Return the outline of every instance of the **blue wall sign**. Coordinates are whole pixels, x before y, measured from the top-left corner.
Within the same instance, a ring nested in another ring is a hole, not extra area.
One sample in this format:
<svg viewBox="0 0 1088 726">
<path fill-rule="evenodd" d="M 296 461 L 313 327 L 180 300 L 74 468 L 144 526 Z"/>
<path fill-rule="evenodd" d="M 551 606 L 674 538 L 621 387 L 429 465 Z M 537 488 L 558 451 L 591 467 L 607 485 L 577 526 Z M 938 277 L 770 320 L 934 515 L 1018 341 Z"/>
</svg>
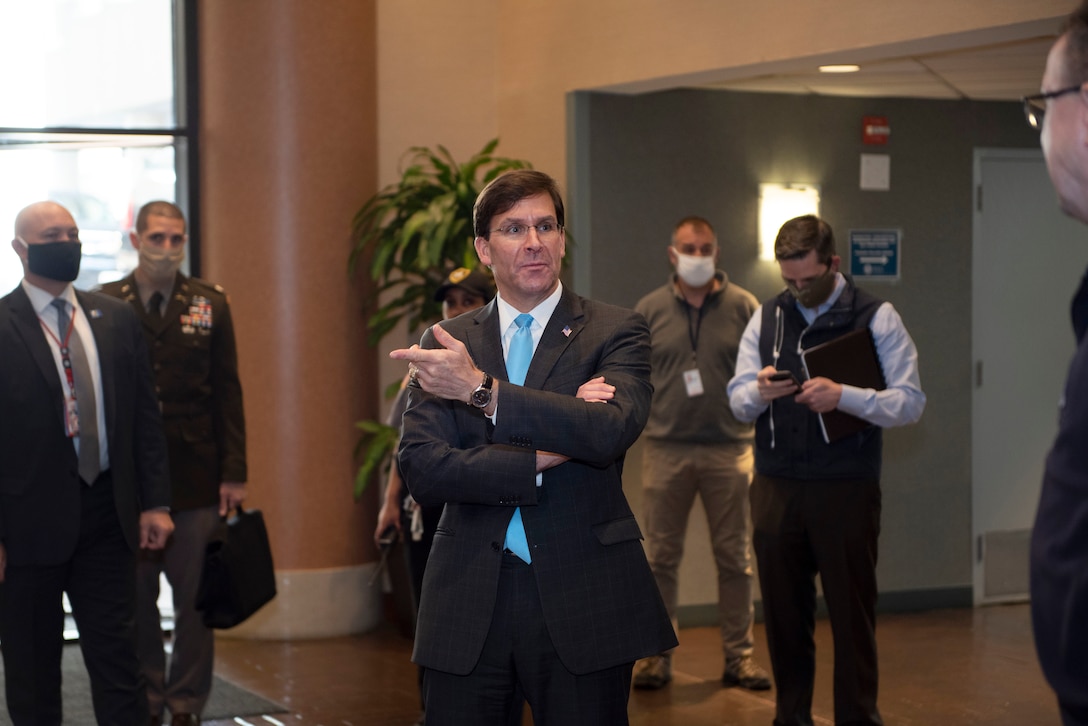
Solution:
<svg viewBox="0 0 1088 726">
<path fill-rule="evenodd" d="M 871 279 L 898 280 L 900 275 L 900 253 L 901 229 L 880 229 L 878 230 L 849 230 L 849 273 L 856 278 L 861 277 Z"/>
</svg>

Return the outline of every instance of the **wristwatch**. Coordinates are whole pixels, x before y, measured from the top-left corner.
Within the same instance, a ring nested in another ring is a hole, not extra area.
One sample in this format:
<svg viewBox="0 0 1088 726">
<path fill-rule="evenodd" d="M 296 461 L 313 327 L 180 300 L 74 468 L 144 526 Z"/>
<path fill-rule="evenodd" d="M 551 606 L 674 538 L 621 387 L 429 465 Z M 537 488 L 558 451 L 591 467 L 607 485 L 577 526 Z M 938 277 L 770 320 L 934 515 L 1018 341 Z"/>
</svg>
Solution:
<svg viewBox="0 0 1088 726">
<path fill-rule="evenodd" d="M 486 408 L 490 403 L 492 399 L 492 389 L 493 379 L 491 375 L 485 372 L 482 383 L 470 394 L 470 404 L 475 407 L 482 409 Z"/>
</svg>

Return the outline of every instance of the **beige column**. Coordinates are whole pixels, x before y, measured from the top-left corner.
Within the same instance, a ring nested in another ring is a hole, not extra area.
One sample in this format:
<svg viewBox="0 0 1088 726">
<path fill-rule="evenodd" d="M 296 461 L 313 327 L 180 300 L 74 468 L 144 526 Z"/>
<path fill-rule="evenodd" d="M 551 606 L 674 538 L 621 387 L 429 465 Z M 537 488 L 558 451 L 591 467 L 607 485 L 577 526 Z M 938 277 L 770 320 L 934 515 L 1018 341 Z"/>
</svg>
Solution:
<svg viewBox="0 0 1088 726">
<path fill-rule="evenodd" d="M 203 275 L 223 285 L 231 296 L 247 416 L 250 504 L 263 510 L 269 527 L 279 584 L 279 596 L 252 619 L 231 632 L 243 637 L 274 638 L 318 637 L 364 631 L 379 621 L 380 590 L 367 586 L 377 558 L 371 539 L 377 508 L 375 490 L 360 503 L 353 500 L 355 420 L 377 417 L 376 355 L 365 347 L 362 280 L 349 280 L 346 267 L 353 214 L 376 189 L 376 23 L 374 2 L 367 0 L 218 0 L 200 3 L 199 25 L 202 121 L 200 126 Z"/>
</svg>

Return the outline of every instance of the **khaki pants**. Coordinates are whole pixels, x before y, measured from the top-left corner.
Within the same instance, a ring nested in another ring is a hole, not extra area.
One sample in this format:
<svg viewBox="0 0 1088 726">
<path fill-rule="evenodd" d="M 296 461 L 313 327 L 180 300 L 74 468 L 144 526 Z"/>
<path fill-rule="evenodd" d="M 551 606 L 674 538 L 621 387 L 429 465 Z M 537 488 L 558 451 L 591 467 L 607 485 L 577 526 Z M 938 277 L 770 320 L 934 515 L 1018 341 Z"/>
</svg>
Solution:
<svg viewBox="0 0 1088 726">
<path fill-rule="evenodd" d="M 723 650 L 726 660 L 751 655 L 753 614 L 749 506 L 749 490 L 753 461 L 751 445 L 745 443 L 717 444 L 695 444 L 647 439 L 645 443 L 643 465 L 643 515 L 648 559 L 669 615 L 675 623 L 678 600 L 678 572 L 683 552 L 688 519 L 697 493 L 706 512 L 718 577 L 719 615 Z"/>
</svg>

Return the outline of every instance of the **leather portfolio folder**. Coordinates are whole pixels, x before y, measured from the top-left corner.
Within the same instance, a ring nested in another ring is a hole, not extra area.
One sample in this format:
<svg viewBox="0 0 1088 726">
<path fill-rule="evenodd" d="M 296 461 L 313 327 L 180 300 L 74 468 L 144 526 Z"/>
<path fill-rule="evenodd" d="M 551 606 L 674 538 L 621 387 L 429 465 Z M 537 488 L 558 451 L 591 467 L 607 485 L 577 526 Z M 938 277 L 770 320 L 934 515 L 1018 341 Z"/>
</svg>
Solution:
<svg viewBox="0 0 1088 726">
<path fill-rule="evenodd" d="M 886 386 L 871 330 L 867 327 L 856 330 L 824 343 L 812 347 L 802 352 L 802 358 L 808 378 L 825 377 L 837 383 L 878 390 L 883 390 Z M 837 409 L 820 415 L 825 440 L 830 443 L 861 430 L 873 424 Z"/>
</svg>

